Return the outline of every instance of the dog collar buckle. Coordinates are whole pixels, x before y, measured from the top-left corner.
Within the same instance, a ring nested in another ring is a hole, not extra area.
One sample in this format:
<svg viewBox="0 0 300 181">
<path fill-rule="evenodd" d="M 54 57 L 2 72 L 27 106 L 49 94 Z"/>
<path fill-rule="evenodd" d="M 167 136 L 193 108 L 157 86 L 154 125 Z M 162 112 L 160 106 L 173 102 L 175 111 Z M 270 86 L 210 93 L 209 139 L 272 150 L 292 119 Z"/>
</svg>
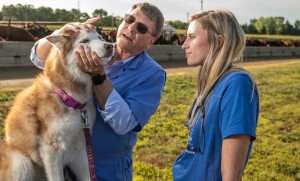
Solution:
<svg viewBox="0 0 300 181">
<path fill-rule="evenodd" d="M 89 126 L 87 112 L 86 106 L 85 109 L 82 109 L 80 110 L 82 119 L 82 123 L 84 123 L 87 128 Z"/>
</svg>

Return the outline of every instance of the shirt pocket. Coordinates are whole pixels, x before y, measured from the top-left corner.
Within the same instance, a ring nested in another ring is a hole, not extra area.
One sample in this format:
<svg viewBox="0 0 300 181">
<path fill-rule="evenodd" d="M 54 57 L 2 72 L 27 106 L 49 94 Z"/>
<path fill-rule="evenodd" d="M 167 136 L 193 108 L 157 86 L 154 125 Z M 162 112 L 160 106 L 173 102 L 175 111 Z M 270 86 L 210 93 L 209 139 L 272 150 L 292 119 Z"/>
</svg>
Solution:
<svg viewBox="0 0 300 181">
<path fill-rule="evenodd" d="M 175 160 L 172 171 L 173 175 L 173 180 L 176 181 L 193 181 L 196 177 L 195 176 L 194 167 L 194 163 L 192 163 L 198 159 L 194 159 L 197 155 L 197 153 L 186 150 Z"/>
</svg>

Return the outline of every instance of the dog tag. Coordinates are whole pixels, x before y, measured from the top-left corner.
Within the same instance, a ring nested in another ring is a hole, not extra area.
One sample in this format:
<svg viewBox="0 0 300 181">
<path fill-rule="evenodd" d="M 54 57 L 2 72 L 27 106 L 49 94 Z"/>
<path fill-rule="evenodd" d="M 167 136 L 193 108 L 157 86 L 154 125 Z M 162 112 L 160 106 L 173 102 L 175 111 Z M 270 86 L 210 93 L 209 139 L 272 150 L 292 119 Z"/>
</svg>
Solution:
<svg viewBox="0 0 300 181">
<path fill-rule="evenodd" d="M 86 107 L 80 110 L 82 119 L 82 123 L 84 123 L 87 128 L 89 126 L 88 122 L 87 111 Z"/>
</svg>

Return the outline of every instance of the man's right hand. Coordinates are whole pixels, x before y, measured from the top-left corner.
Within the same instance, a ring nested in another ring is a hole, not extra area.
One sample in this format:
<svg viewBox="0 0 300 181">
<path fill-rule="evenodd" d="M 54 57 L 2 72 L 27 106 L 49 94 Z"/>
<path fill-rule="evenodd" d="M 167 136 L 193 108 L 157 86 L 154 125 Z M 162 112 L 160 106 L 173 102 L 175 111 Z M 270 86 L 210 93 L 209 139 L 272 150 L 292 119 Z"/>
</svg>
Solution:
<svg viewBox="0 0 300 181">
<path fill-rule="evenodd" d="M 61 28 L 57 30 L 55 30 L 52 34 L 52 35 L 63 34 L 64 34 L 70 31 L 76 32 L 81 30 L 90 32 L 88 31 L 96 32 L 96 27 L 92 26 L 96 23 L 101 19 L 100 17 L 96 17 L 94 18 L 89 19 L 84 23 L 75 22 L 73 23 L 69 23 L 65 25 Z"/>
</svg>

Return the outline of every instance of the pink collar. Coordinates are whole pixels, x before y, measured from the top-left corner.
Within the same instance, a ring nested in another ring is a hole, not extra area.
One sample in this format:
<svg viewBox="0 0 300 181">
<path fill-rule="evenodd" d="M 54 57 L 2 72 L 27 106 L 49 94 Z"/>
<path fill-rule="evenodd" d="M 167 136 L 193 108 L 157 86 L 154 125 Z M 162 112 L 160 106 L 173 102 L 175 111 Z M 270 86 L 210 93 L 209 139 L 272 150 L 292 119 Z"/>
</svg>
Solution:
<svg viewBox="0 0 300 181">
<path fill-rule="evenodd" d="M 72 97 L 67 94 L 66 92 L 59 88 L 55 86 L 54 85 L 54 89 L 56 93 L 60 97 L 64 104 L 68 106 L 73 108 L 74 109 L 81 109 L 85 107 L 86 105 L 86 103 L 83 104 L 76 100 Z"/>
</svg>

